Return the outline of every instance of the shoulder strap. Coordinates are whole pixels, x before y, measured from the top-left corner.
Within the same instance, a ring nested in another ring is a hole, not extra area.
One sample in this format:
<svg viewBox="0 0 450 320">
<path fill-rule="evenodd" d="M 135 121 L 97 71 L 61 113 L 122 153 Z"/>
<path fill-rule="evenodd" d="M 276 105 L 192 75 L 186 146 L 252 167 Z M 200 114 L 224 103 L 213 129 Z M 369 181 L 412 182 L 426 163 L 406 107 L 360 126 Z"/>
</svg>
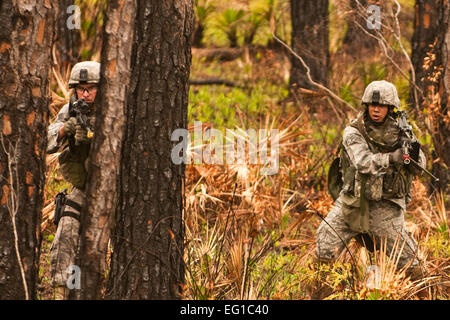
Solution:
<svg viewBox="0 0 450 320">
<path fill-rule="evenodd" d="M 395 148 L 386 144 L 377 142 L 369 136 L 366 130 L 364 122 L 364 113 L 360 113 L 360 114 L 357 119 L 357 122 L 356 127 L 358 130 L 362 135 L 366 141 L 373 153 L 374 152 L 381 152 L 378 150 L 382 150 L 393 151 Z"/>
<path fill-rule="evenodd" d="M 80 216 L 76 214 L 73 212 L 68 211 L 64 211 L 61 216 L 61 218 L 65 216 L 69 216 L 79 221 L 80 223 Z"/>
<path fill-rule="evenodd" d="M 341 151 L 343 148 L 343 139 L 341 136 L 339 144 L 334 153 L 335 156 L 338 157 L 339 157 L 339 155 Z"/>
<path fill-rule="evenodd" d="M 71 200 L 66 200 L 65 203 L 65 205 L 69 206 L 76 210 L 76 211 L 81 212 L 82 208 L 79 204 Z"/>
<path fill-rule="evenodd" d="M 362 135 L 363 136 L 372 152 L 375 151 L 374 148 L 374 141 L 369 137 L 365 128 L 364 119 L 363 121 L 364 116 L 363 112 L 362 114 L 361 112 L 357 119 L 357 128 L 358 130 Z"/>
</svg>

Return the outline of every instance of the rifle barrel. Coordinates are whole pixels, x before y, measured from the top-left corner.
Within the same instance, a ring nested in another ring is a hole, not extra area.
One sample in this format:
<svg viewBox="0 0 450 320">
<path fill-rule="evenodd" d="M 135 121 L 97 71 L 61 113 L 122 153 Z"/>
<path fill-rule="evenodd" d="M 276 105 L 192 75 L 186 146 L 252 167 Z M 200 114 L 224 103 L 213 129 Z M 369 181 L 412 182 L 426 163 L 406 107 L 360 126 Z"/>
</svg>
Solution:
<svg viewBox="0 0 450 320">
<path fill-rule="evenodd" d="M 436 183 L 437 182 L 439 181 L 439 178 L 436 177 L 430 172 L 426 169 L 420 166 L 420 164 L 414 160 L 415 159 L 410 158 L 411 163 L 417 167 L 419 169 L 423 171 L 433 179 L 434 179 Z"/>
</svg>

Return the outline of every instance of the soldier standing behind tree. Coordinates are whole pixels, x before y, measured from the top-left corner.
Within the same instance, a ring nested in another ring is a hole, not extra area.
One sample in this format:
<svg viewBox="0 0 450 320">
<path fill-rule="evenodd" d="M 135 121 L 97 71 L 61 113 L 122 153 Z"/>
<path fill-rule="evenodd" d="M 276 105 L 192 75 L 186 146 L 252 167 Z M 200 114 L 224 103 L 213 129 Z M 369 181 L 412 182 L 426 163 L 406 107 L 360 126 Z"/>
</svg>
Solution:
<svg viewBox="0 0 450 320">
<path fill-rule="evenodd" d="M 84 61 L 76 64 L 72 69 L 68 87 L 74 90 L 70 103 L 63 106 L 56 118 L 55 122 L 50 125 L 48 131 L 48 144 L 47 153 L 54 153 L 64 146 L 63 150 L 58 157 L 61 175 L 74 186 L 66 198 L 64 206 L 59 208 L 59 212 L 55 212 L 55 222 L 57 229 L 50 253 L 52 285 L 55 289 L 55 299 L 67 299 L 69 291 L 67 283 L 70 267 L 74 265 L 78 247 L 80 223 L 80 213 L 86 202 L 85 191 L 87 172 L 87 166 L 91 140 L 88 134 L 89 127 L 94 127 L 96 104 L 98 96 L 97 92 L 100 79 L 100 63 L 91 61 Z M 87 122 L 83 125 L 72 111 L 76 105 L 81 108 Z"/>
</svg>

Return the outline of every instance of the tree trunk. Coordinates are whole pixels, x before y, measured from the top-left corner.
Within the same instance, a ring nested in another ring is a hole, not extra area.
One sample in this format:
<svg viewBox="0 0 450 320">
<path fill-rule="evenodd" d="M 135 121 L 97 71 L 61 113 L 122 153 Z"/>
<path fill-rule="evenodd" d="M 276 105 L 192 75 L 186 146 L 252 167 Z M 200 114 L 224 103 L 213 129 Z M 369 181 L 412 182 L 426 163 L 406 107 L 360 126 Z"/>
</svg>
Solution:
<svg viewBox="0 0 450 320">
<path fill-rule="evenodd" d="M 57 37 L 55 42 L 56 50 L 58 53 L 58 62 L 61 66 L 60 71 L 64 71 L 67 65 L 74 65 L 79 59 L 79 53 L 81 42 L 80 30 L 73 26 L 75 11 L 70 8 L 76 2 L 73 0 L 60 0 L 56 3 L 58 4 L 57 27 Z"/>
<path fill-rule="evenodd" d="M 192 46 L 198 48 L 204 47 L 203 46 L 202 41 L 203 39 L 204 27 L 201 23 L 197 23 L 197 25 L 193 34 Z"/>
<path fill-rule="evenodd" d="M 19 1 L 2 1 L 0 7 L 0 167 L 0 258 L 0 299 L 35 299 L 38 276 L 41 236 L 40 226 L 45 176 L 45 156 L 47 141 L 48 106 L 50 102 L 49 91 L 49 66 L 51 66 L 51 50 L 54 34 L 54 20 L 51 2 L 37 1 L 31 5 L 29 1 Z"/>
<path fill-rule="evenodd" d="M 171 159 L 171 150 L 178 142 L 171 141 L 171 134 L 175 129 L 186 128 L 189 85 L 188 85 L 191 60 L 191 35 L 193 27 L 193 3 L 189 0 L 169 0 L 165 1 L 138 2 L 135 30 L 132 53 L 132 81 L 128 95 L 127 117 L 121 164 L 118 203 L 115 222 L 116 227 L 112 238 L 113 248 L 106 296 L 115 299 L 179 299 L 184 280 L 183 255 L 183 225 L 182 221 L 184 165 L 175 165 Z"/>
<path fill-rule="evenodd" d="M 329 33 L 328 28 L 329 23 L 328 12 L 328 0 L 319 0 L 315 1 L 303 0 L 291 0 L 292 40 L 292 47 L 295 52 L 301 56 L 309 68 L 311 77 L 315 81 L 325 86 L 328 85 L 329 55 L 329 42 L 328 37 Z M 299 88 L 316 89 L 316 87 L 311 84 L 306 75 L 306 70 L 298 59 L 293 56 L 291 58 L 292 64 L 290 82 L 291 86 Z"/>
<path fill-rule="evenodd" d="M 125 108 L 127 104 L 127 92 L 130 82 L 131 51 L 133 40 L 134 21 L 136 14 L 136 1 L 119 0 L 108 2 L 104 32 L 102 54 L 102 77 L 100 89 L 101 95 L 100 107 L 97 111 L 95 137 L 90 153 L 87 193 L 87 205 L 82 217 L 80 259 L 81 281 L 81 299 L 100 299 L 106 267 L 106 257 L 110 232 L 110 222 L 115 212 L 117 201 L 117 185 L 124 127 L 126 115 Z"/>
<path fill-rule="evenodd" d="M 411 100 L 419 106 L 422 111 L 425 107 L 432 118 L 432 136 L 436 154 L 435 157 L 441 160 L 433 164 L 433 170 L 440 179 L 439 186 L 445 190 L 449 182 L 450 152 L 450 133 L 448 109 L 450 96 L 450 25 L 449 21 L 450 9 L 450 2 L 443 0 L 436 1 L 426 0 L 416 0 L 414 32 L 412 42 L 412 61 L 415 72 L 417 85 L 423 90 L 423 95 L 418 94 L 417 102 L 411 94 Z M 410 91 L 413 92 L 413 86 Z"/>
</svg>

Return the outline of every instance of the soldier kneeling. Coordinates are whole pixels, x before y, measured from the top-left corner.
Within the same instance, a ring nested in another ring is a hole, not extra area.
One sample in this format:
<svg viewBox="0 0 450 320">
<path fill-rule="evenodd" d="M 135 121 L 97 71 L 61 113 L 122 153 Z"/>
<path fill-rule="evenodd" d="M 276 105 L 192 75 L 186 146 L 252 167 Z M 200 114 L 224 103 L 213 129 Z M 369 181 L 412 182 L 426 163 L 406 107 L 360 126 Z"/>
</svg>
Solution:
<svg viewBox="0 0 450 320">
<path fill-rule="evenodd" d="M 374 81 L 366 87 L 362 100 L 365 110 L 345 128 L 340 156 L 343 185 L 336 197 L 334 206 L 319 226 L 316 237 L 316 259 L 320 262 L 331 262 L 336 258 L 352 238 L 375 239 L 375 243 L 386 242 L 386 249 L 388 256 L 398 241 L 403 248 L 400 254 L 397 267 L 401 268 L 409 264 L 408 272 L 413 279 L 421 275 L 417 253 L 417 243 L 408 233 L 405 226 L 404 215 L 407 204 L 410 200 L 410 189 L 413 176 L 418 174 L 420 170 L 403 164 L 403 154 L 398 142 L 401 134 L 393 108 L 399 108 L 400 103 L 395 86 L 387 81 Z M 425 157 L 417 143 L 410 154 L 421 167 L 425 168 Z M 312 296 L 313 299 L 321 299 L 333 292 L 320 287 Z"/>
</svg>

